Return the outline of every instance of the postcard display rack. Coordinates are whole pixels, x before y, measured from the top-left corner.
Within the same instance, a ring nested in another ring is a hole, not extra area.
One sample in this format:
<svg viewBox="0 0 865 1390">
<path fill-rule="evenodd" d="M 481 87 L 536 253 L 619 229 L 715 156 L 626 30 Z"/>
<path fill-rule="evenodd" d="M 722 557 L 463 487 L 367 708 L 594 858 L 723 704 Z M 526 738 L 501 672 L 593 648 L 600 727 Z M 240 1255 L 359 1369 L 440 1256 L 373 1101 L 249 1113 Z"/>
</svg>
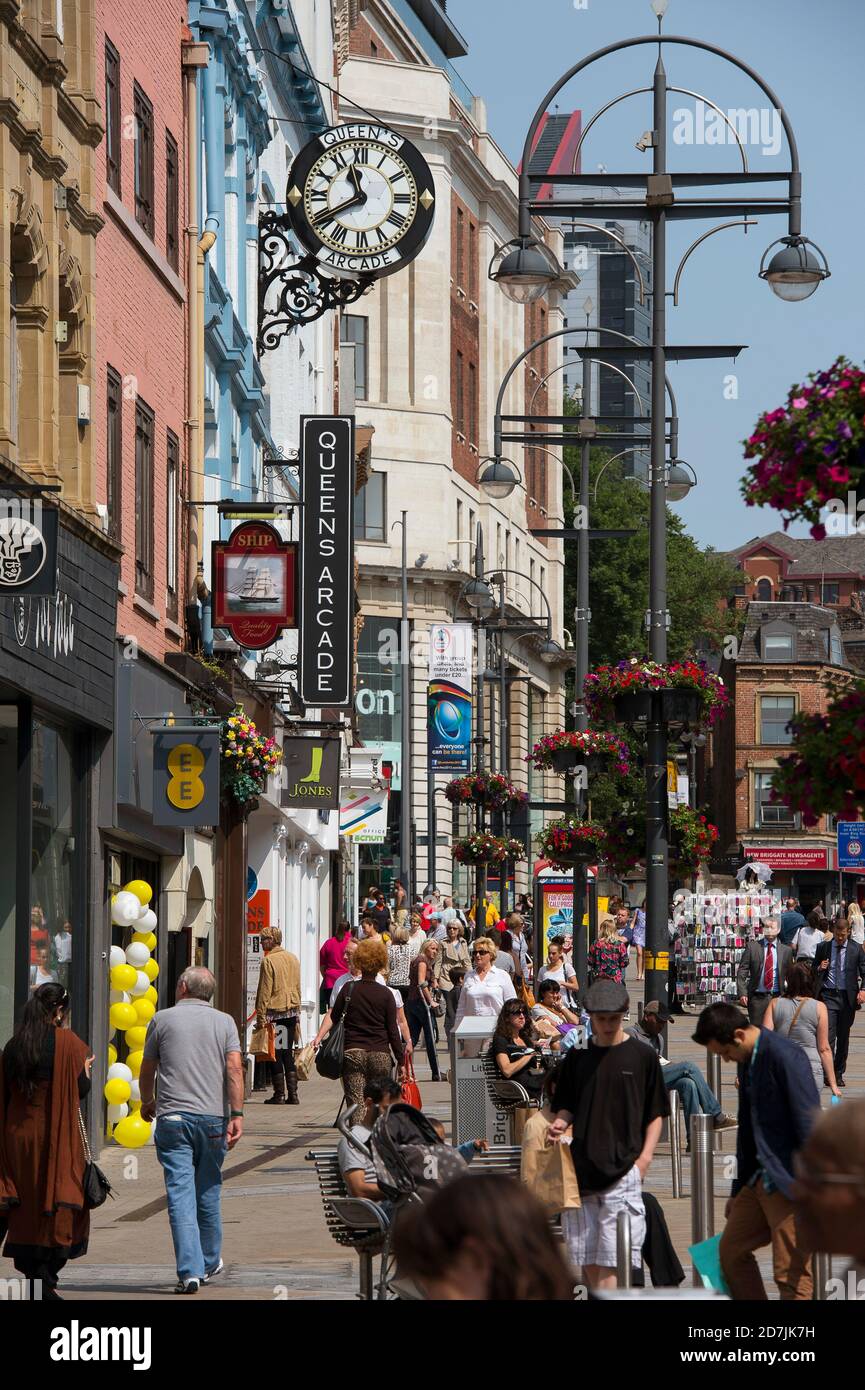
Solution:
<svg viewBox="0 0 865 1390">
<path fill-rule="evenodd" d="M 701 1009 L 712 1003 L 735 998 L 737 968 L 747 941 L 759 935 L 761 919 L 780 910 L 780 897 L 764 889 L 750 893 L 736 892 L 688 894 L 676 905 L 674 917 L 677 997 L 685 1007 Z"/>
</svg>

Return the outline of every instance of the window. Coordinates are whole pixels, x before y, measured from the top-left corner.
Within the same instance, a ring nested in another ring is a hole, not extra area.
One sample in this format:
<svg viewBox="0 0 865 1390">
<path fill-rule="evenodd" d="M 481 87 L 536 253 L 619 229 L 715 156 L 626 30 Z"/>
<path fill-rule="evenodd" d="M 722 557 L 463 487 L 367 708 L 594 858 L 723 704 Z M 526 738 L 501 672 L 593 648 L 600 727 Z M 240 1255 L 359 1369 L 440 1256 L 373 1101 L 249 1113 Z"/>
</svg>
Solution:
<svg viewBox="0 0 865 1390">
<path fill-rule="evenodd" d="M 798 828 L 800 818 L 790 808 L 782 803 L 771 802 L 772 770 L 755 772 L 755 815 L 757 827 L 782 826 Z"/>
<path fill-rule="evenodd" d="M 107 377 L 107 490 L 108 534 L 119 541 L 121 534 L 122 494 L 122 410 L 121 378 L 113 368 L 109 367 Z"/>
<path fill-rule="evenodd" d="M 463 537 L 463 501 L 457 498 L 456 507 L 456 537 L 458 541 L 462 541 Z"/>
<path fill-rule="evenodd" d="M 105 49 L 105 123 L 106 177 L 108 185 L 120 196 L 121 190 L 121 123 L 120 100 L 120 61 L 118 52 L 106 38 Z"/>
<path fill-rule="evenodd" d="M 838 630 L 833 628 L 827 631 L 828 653 L 830 662 L 834 665 L 845 665 L 845 658 L 842 640 Z"/>
<path fill-rule="evenodd" d="M 794 637 L 792 632 L 777 632 L 775 633 L 764 633 L 762 643 L 762 655 L 766 661 L 775 661 L 779 662 L 790 661 L 794 660 Z"/>
<path fill-rule="evenodd" d="M 824 582 L 822 586 L 822 603 L 834 605 L 839 603 L 839 586 L 838 582 Z"/>
<path fill-rule="evenodd" d="M 478 441 L 477 434 L 477 391 L 476 368 L 473 363 L 469 363 L 469 429 L 468 438 L 470 443 L 476 446 Z"/>
<path fill-rule="evenodd" d="M 792 735 L 786 726 L 797 710 L 795 696 L 760 696 L 760 724 L 761 728 L 760 743 L 772 745 L 788 745 L 792 743 Z"/>
<path fill-rule="evenodd" d="M 177 437 L 169 430 L 167 436 L 166 503 L 167 513 L 166 560 L 166 607 L 168 616 L 176 621 L 178 614 L 178 586 L 177 573 L 178 569 L 177 540 L 178 479 L 179 461 L 179 443 Z"/>
<path fill-rule="evenodd" d="M 340 323 L 340 340 L 342 345 L 354 346 L 355 376 L 355 399 L 360 400 L 368 400 L 368 317 L 343 314 Z"/>
<path fill-rule="evenodd" d="M 475 224 L 470 221 L 469 226 L 469 266 L 468 270 L 469 286 L 469 296 L 472 302 L 476 303 L 478 294 L 477 275 L 477 229 Z"/>
<path fill-rule="evenodd" d="M 773 590 L 771 580 L 763 578 L 758 581 L 756 591 L 756 597 L 758 601 L 772 601 L 773 597 Z"/>
<path fill-rule="evenodd" d="M 148 406 L 138 400 L 135 415 L 135 478 L 136 536 L 135 559 L 135 593 L 152 602 L 154 591 L 153 557 L 154 543 L 154 415 Z"/>
<path fill-rule="evenodd" d="M 166 133 L 166 256 L 173 269 L 178 270 L 178 229 L 179 207 L 178 158 L 178 146 L 170 133 Z"/>
<path fill-rule="evenodd" d="M 474 548 L 476 541 L 476 514 L 474 510 L 469 509 L 469 520 L 468 537 L 472 545 L 472 549 Z"/>
<path fill-rule="evenodd" d="M 455 414 L 455 423 L 457 432 L 464 436 L 465 432 L 464 372 L 464 359 L 461 351 L 456 352 L 456 370 L 455 393 L 456 397 Z"/>
<path fill-rule="evenodd" d="M 464 250 L 464 215 L 462 209 L 457 208 L 456 215 L 456 282 L 457 288 L 463 288 L 465 283 Z"/>
<path fill-rule="evenodd" d="M 359 540 L 384 542 L 386 538 L 386 474 L 382 472 L 373 472 L 356 495 L 354 502 L 354 537 Z"/>
<path fill-rule="evenodd" d="M 136 83 L 134 87 L 135 143 L 135 211 L 136 220 L 149 236 L 154 237 L 154 155 L 153 132 L 153 105 Z"/>
</svg>

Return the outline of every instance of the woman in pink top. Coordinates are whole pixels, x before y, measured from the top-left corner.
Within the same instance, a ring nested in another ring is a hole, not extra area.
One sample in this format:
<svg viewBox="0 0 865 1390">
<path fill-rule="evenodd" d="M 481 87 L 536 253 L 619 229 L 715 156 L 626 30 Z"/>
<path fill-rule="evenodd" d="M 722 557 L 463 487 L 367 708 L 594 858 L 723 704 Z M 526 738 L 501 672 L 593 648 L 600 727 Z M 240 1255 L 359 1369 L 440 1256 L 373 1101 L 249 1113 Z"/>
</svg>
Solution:
<svg viewBox="0 0 865 1390">
<path fill-rule="evenodd" d="M 346 950 L 351 934 L 350 922 L 342 920 L 338 923 L 335 934 L 324 943 L 320 950 L 320 970 L 322 978 L 320 989 L 320 1012 L 322 1016 L 328 1009 L 331 990 L 337 979 L 347 972 Z"/>
</svg>

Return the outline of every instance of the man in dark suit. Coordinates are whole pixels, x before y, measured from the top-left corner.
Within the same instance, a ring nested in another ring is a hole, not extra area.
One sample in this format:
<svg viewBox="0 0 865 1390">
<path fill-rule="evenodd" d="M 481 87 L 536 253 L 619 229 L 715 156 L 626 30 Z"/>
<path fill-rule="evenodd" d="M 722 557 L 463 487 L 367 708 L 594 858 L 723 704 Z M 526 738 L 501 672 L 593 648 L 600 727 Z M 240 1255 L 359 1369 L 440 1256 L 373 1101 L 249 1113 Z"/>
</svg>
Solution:
<svg viewBox="0 0 865 1390">
<path fill-rule="evenodd" d="M 753 1251 L 772 1243 L 774 1277 L 782 1300 L 808 1300 L 813 1295 L 809 1248 L 799 1228 L 793 1197 L 793 1161 L 820 1113 L 819 1097 L 805 1049 L 772 1031 L 756 1027 L 734 1004 L 716 1003 L 700 1013 L 693 1039 L 726 1061 L 738 1063 L 739 1101 L 736 1174 L 725 1211 L 727 1219 L 719 1250 L 722 1269 L 733 1300 L 765 1300 L 767 1296 Z"/>
<path fill-rule="evenodd" d="M 782 995 L 785 987 L 787 975 L 793 962 L 792 948 L 779 942 L 779 923 L 776 917 L 766 917 L 762 922 L 763 933 L 761 938 L 749 942 L 740 961 L 737 974 L 737 989 L 741 1005 L 747 1007 L 750 1022 L 760 1028 L 771 998 Z"/>
<path fill-rule="evenodd" d="M 846 1084 L 843 1078 L 848 1056 L 849 1036 L 857 1006 L 865 1003 L 865 947 L 849 938 L 849 925 L 846 918 L 838 918 L 833 925 L 833 939 L 819 944 L 814 957 L 814 967 L 819 999 L 825 1004 L 828 1012 L 829 1042 L 833 1055 L 837 1084 L 842 1087 Z"/>
</svg>

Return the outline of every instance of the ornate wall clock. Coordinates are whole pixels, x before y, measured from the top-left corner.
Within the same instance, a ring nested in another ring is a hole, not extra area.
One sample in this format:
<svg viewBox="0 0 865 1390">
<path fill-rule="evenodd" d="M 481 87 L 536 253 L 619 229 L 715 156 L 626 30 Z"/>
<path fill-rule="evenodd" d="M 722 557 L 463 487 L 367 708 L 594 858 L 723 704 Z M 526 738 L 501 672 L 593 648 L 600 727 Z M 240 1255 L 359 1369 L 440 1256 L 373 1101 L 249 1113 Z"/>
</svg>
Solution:
<svg viewBox="0 0 865 1390">
<path fill-rule="evenodd" d="M 352 122 L 329 129 L 310 142 L 296 157 L 289 175 L 286 195 L 289 219 L 296 234 L 324 272 L 341 278 L 380 277 L 394 273 L 416 257 L 430 233 L 435 210 L 435 191 L 431 170 L 417 148 L 395 131 L 371 122 Z"/>
</svg>

